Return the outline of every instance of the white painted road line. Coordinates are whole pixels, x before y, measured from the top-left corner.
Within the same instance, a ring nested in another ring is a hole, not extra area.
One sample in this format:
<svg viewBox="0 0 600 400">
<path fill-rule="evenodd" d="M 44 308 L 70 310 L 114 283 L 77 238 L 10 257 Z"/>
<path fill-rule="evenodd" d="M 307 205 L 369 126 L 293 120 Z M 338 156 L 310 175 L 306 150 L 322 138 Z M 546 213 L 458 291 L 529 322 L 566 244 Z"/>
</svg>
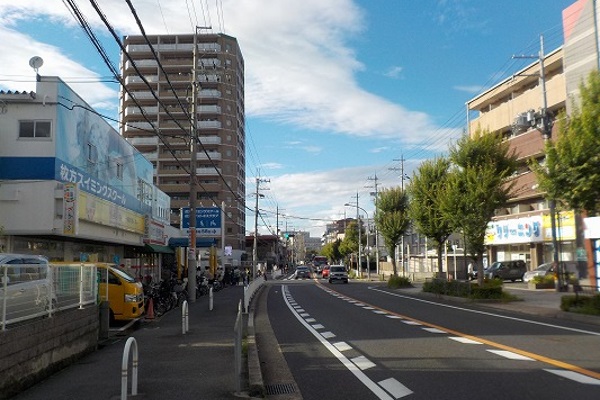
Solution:
<svg viewBox="0 0 600 400">
<path fill-rule="evenodd" d="M 431 333 L 435 333 L 442 334 L 446 333 L 445 331 L 435 328 L 422 328 L 422 329 Z"/>
<path fill-rule="evenodd" d="M 316 319 L 312 318 L 307 318 L 304 320 L 308 323 L 312 323 L 316 322 Z"/>
<path fill-rule="evenodd" d="M 546 371 L 560 376 L 569 379 L 573 380 L 579 383 L 585 384 L 600 385 L 600 380 L 590 377 L 584 375 L 573 371 L 561 370 L 547 369 L 543 369 Z"/>
<path fill-rule="evenodd" d="M 375 367 L 376 365 L 365 357 L 366 356 L 359 356 L 357 357 L 351 359 L 351 360 L 359 369 L 364 370 Z"/>
<path fill-rule="evenodd" d="M 482 344 L 482 343 L 468 338 L 462 337 L 450 337 L 450 339 L 465 344 Z"/>
<path fill-rule="evenodd" d="M 352 349 L 352 347 L 345 342 L 337 342 L 332 344 L 341 352 L 347 351 Z"/>
<path fill-rule="evenodd" d="M 391 378 L 378 382 L 379 385 L 388 392 L 396 399 L 398 399 L 409 395 L 413 393 L 413 392 L 394 378 Z"/>
<path fill-rule="evenodd" d="M 385 316 L 391 319 L 403 319 L 399 316 L 395 315 L 387 315 Z"/>
<path fill-rule="evenodd" d="M 387 315 L 387 312 L 386 311 L 378 310 L 377 310 L 372 311 L 376 314 L 383 315 Z"/>
<path fill-rule="evenodd" d="M 318 330 L 320 329 L 324 329 L 324 326 L 321 324 L 314 324 L 316 325 L 311 325 L 314 329 Z"/>
<path fill-rule="evenodd" d="M 336 335 L 329 331 L 326 331 L 321 334 L 323 337 L 327 339 L 334 338 Z"/>
<path fill-rule="evenodd" d="M 418 326 L 423 324 L 420 323 L 415 321 L 409 320 L 402 320 L 402 322 L 408 325 L 413 325 Z"/>
<path fill-rule="evenodd" d="M 320 341 L 322 345 L 330 351 L 346 368 L 380 400 L 393 400 L 394 398 L 380 386 L 372 380 L 354 364 L 347 358 L 333 345 L 328 341 L 301 318 L 290 305 L 286 302 L 289 309 L 299 322 L 316 338 Z M 288 290 L 287 285 L 282 285 L 282 292 L 284 300 Z"/>
<path fill-rule="evenodd" d="M 487 351 L 498 355 L 512 360 L 531 361 L 536 361 L 533 359 L 513 352 L 502 350 L 497 350 L 487 349 Z"/>
</svg>

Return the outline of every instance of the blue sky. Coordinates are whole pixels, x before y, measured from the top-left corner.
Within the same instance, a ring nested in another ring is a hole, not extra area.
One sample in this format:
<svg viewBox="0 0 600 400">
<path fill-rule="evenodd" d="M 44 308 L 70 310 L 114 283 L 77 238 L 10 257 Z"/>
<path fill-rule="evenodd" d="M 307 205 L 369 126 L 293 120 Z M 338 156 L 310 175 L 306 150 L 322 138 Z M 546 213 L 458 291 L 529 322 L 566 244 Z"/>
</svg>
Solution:
<svg viewBox="0 0 600 400">
<path fill-rule="evenodd" d="M 327 222 L 356 214 L 356 208 L 343 206 L 359 199 L 359 206 L 372 215 L 373 178 L 377 176 L 380 189 L 400 185 L 399 159 L 403 158 L 407 176 L 424 160 L 444 153 L 466 128 L 465 102 L 486 88 L 506 78 L 534 60 L 512 59 L 512 55 L 538 55 L 540 34 L 544 35 L 546 53 L 562 45 L 562 12 L 573 0 L 502 1 L 450 0 L 132 0 L 147 33 L 191 33 L 194 25 L 212 26 L 212 32 L 222 32 L 238 38 L 246 65 L 247 167 L 247 206 L 254 208 L 255 178 L 270 180 L 262 184 L 260 233 L 276 229 L 275 208 L 280 208 L 279 229 L 310 231 L 313 236 L 320 236 Z M 2 0 L 0 7 L 0 90 L 35 90 L 34 74 L 27 62 L 34 54 L 45 59 L 39 74 L 60 76 L 101 113 L 117 118 L 118 86 L 104 82 L 111 74 L 62 1 Z M 100 8 L 120 36 L 139 34 L 134 18 L 123 0 L 102 0 Z M 118 67 L 119 48 L 87 1 L 74 0 L 100 39 L 114 65 Z M 248 212 L 247 232 L 253 231 L 253 216 Z"/>
</svg>

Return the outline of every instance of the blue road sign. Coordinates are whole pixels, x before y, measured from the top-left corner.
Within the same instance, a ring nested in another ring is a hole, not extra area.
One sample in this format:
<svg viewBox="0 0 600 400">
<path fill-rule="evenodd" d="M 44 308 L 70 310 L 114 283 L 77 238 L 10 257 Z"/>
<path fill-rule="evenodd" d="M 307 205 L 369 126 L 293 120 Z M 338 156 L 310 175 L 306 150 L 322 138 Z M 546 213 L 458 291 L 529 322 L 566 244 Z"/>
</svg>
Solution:
<svg viewBox="0 0 600 400">
<path fill-rule="evenodd" d="M 222 227 L 221 224 L 221 209 L 217 207 L 198 207 L 196 210 L 196 231 L 199 236 L 220 236 Z M 189 231 L 190 221 L 190 209 L 186 207 L 181 210 L 181 228 L 186 231 Z"/>
</svg>

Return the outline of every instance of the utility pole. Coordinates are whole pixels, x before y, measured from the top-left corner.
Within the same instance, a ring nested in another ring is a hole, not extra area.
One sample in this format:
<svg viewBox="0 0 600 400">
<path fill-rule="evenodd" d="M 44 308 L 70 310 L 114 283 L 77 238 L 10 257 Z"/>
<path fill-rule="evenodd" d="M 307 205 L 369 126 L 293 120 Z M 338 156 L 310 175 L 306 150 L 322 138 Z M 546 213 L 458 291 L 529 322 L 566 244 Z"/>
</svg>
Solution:
<svg viewBox="0 0 600 400">
<path fill-rule="evenodd" d="M 357 272 L 360 279 L 361 276 L 361 268 L 362 270 L 361 261 L 361 226 L 359 214 L 359 195 L 357 191 L 356 198 L 356 208 L 357 212 L 356 214 L 357 218 L 358 240 L 358 253 L 357 268 Z"/>
<path fill-rule="evenodd" d="M 378 199 L 378 178 L 376 174 L 373 178 L 369 177 L 368 180 L 374 180 L 374 185 L 375 191 L 370 194 L 374 194 L 375 200 L 375 211 L 373 215 L 373 217 L 375 228 L 375 237 L 376 255 L 377 259 L 376 264 L 376 272 L 378 276 L 379 274 L 379 258 L 380 260 L 379 253 L 379 236 L 378 231 L 377 224 L 375 221 L 375 217 L 378 211 L 377 205 Z"/>
<path fill-rule="evenodd" d="M 405 161 L 402 154 L 400 159 L 393 159 L 400 162 L 400 168 L 394 167 L 388 169 L 395 171 L 400 171 L 401 185 L 402 192 L 404 195 L 404 182 L 405 178 L 409 179 L 408 178 L 404 171 L 404 161 Z M 405 257 L 404 250 L 405 252 L 404 245 L 404 233 L 401 239 L 400 249 L 401 249 L 400 253 L 402 265 L 402 271 L 404 277 L 405 275 Z"/>
<path fill-rule="evenodd" d="M 194 33 L 192 77 L 192 90 L 191 113 L 190 136 L 190 192 L 189 205 L 190 209 L 189 224 L 189 238 L 190 240 L 188 252 L 188 289 L 189 299 L 192 303 L 196 301 L 196 272 L 197 266 L 196 243 L 196 202 L 197 198 L 196 175 L 197 153 L 197 109 L 198 85 L 196 73 L 197 73 L 198 56 L 197 51 L 197 32 L 198 26 Z"/>
<path fill-rule="evenodd" d="M 539 62 L 539 82 L 542 95 L 542 107 L 539 114 L 532 111 L 525 113 L 527 121 L 533 124 L 531 127 L 536 126 L 541 132 L 545 142 L 550 141 L 552 130 L 552 126 L 550 122 L 547 107 L 547 99 L 544 61 L 545 57 L 544 50 L 544 37 L 540 34 L 540 50 L 538 56 L 513 56 L 513 58 L 537 58 Z M 563 273 L 559 261 L 558 242 L 557 238 L 556 219 L 556 202 L 553 198 L 549 200 L 548 208 L 550 212 L 552 245 L 553 249 L 552 256 L 553 263 L 556 267 L 557 277 L 558 280 L 556 290 L 563 291 Z"/>
<path fill-rule="evenodd" d="M 256 178 L 255 208 L 254 229 L 253 252 L 253 266 L 252 275 L 253 281 L 256 277 L 257 267 L 258 255 L 257 257 L 258 225 L 259 201 L 259 197 L 262 196 L 259 192 L 260 188 L 260 182 L 271 182 L 268 180 L 262 179 L 259 177 Z"/>
</svg>

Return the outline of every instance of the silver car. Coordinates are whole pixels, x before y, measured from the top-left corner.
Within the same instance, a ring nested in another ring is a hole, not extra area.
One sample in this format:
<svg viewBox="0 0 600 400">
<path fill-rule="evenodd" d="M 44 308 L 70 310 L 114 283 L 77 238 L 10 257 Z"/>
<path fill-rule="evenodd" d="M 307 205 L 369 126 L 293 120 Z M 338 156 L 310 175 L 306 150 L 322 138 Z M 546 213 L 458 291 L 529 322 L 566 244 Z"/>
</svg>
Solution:
<svg viewBox="0 0 600 400">
<path fill-rule="evenodd" d="M 49 275 L 49 262 L 44 256 L 16 254 L 0 253 L 0 323 L 17 322 L 45 314 L 49 311 L 51 291 Z"/>
</svg>

